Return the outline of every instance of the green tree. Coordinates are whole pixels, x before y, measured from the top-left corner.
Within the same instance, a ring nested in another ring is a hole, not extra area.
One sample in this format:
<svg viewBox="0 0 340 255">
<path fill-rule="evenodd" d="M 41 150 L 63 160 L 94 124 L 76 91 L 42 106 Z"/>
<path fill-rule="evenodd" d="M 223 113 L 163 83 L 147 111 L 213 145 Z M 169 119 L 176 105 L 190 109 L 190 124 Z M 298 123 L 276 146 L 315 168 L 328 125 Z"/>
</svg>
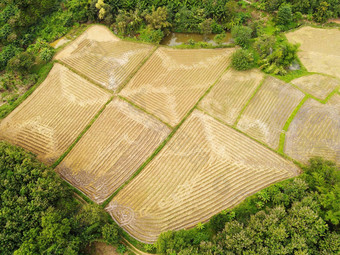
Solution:
<svg viewBox="0 0 340 255">
<path fill-rule="evenodd" d="M 200 31 L 203 35 L 207 35 L 212 33 L 212 26 L 214 21 L 211 19 L 207 19 L 205 20 L 201 23 L 200 24 Z"/>
<path fill-rule="evenodd" d="M 8 63 L 9 68 L 14 71 L 25 73 L 27 73 L 30 69 L 34 63 L 35 59 L 35 57 L 31 54 L 27 52 L 21 52 L 11 59 L 10 60 Z"/>
<path fill-rule="evenodd" d="M 232 67 L 240 71 L 247 70 L 253 67 L 254 65 L 254 58 L 253 53 L 248 50 L 242 49 L 238 49 L 240 50 L 235 51 L 232 56 Z"/>
<path fill-rule="evenodd" d="M 166 7 L 158 7 L 156 10 L 153 6 L 152 11 L 150 15 L 149 13 L 145 15 L 145 18 L 149 28 L 153 30 L 163 29 L 171 27 L 171 24 L 167 21 L 168 15 L 168 13 Z"/>
<path fill-rule="evenodd" d="M 249 46 L 248 45 L 249 43 L 251 38 L 252 30 L 251 28 L 243 26 L 234 26 L 231 31 L 232 37 L 234 39 L 235 43 L 243 47 Z"/>
<path fill-rule="evenodd" d="M 291 22 L 292 22 L 293 17 L 292 10 L 291 6 L 288 4 L 282 4 L 279 9 L 278 11 L 277 18 L 277 23 L 280 25 L 286 26 L 287 25 Z"/>
<path fill-rule="evenodd" d="M 116 224 L 110 224 L 106 223 L 102 228 L 102 234 L 103 238 L 107 244 L 112 244 L 110 245 L 116 244 L 118 243 L 120 239 L 119 230 Z"/>
<path fill-rule="evenodd" d="M 322 1 L 324 2 L 321 2 L 317 9 L 317 10 L 313 15 L 314 18 L 316 22 L 322 23 L 326 22 L 329 18 L 330 16 L 329 9 L 329 5 L 326 1 Z"/>
<path fill-rule="evenodd" d="M 107 217 L 103 209 L 97 205 L 84 205 L 75 199 L 72 191 L 53 170 L 43 165 L 31 154 L 21 149 L 0 141 L 0 230 L 0 254 L 75 254 L 80 254 L 90 241 L 102 238 L 104 234 L 108 241 L 113 242 L 118 239 L 117 232 L 118 227 L 113 223 L 107 226 Z"/>
</svg>

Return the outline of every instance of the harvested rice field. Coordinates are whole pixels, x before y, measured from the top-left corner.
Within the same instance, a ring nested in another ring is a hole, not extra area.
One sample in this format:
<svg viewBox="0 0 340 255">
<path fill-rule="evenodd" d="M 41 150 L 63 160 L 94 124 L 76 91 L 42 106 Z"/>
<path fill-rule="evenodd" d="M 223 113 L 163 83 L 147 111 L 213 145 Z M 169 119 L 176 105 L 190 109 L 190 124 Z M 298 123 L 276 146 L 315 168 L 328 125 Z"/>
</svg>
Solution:
<svg viewBox="0 0 340 255">
<path fill-rule="evenodd" d="M 242 115 L 237 125 L 237 128 L 254 138 L 266 144 L 273 149 L 278 149 L 280 136 L 283 128 L 290 115 L 304 97 L 304 95 L 301 91 L 282 81 L 268 76 L 259 90 L 252 99 Z"/>
<path fill-rule="evenodd" d="M 134 237 L 145 242 L 154 242 L 159 234 L 164 231 L 194 227 L 200 222 L 207 221 L 210 217 L 224 209 L 234 206 L 248 196 L 275 182 L 297 175 L 300 171 L 294 164 L 249 138 L 219 122 L 211 117 L 199 111 L 195 110 L 181 126 L 172 138 L 140 174 L 115 196 L 106 209 L 117 222 Z"/>
<path fill-rule="evenodd" d="M 142 67 L 123 89 L 119 94 L 126 98 L 159 118 L 172 126 L 176 126 L 196 103 L 207 90 L 219 77 L 228 66 L 230 62 L 230 57 L 234 49 L 182 49 L 158 48 L 148 61 Z"/>
<path fill-rule="evenodd" d="M 212 89 L 209 93 L 199 104 L 199 108 L 207 112 L 211 115 L 222 120 L 226 123 L 230 125 L 234 124 L 241 111 L 246 104 L 254 93 L 256 89 L 260 84 L 264 77 L 263 73 L 255 69 L 245 72 L 239 72 L 229 68 L 228 72 L 223 75 L 221 79 Z"/>
<path fill-rule="evenodd" d="M 69 147 L 91 120 L 109 99 L 111 95 L 59 64 L 55 64 L 44 82 L 36 89 L 34 93 L 30 96 L 7 117 L 0 123 L 0 138 L 22 147 L 38 155 L 38 158 L 45 163 L 50 164 L 60 157 Z"/>
<path fill-rule="evenodd" d="M 133 175 L 138 168 L 153 152 L 168 135 L 171 131 L 167 126 L 150 116 L 119 99 L 115 98 L 112 102 L 108 104 L 103 112 L 72 150 L 64 159 L 57 168 L 57 172 L 73 185 L 82 191 L 94 201 L 100 203 L 107 199 L 111 194 Z"/>
<path fill-rule="evenodd" d="M 307 100 L 297 114 L 291 124 L 286 135 L 285 146 L 284 152 L 296 160 L 307 164 L 309 157 L 318 156 L 337 162 L 340 166 L 340 95 L 335 93 L 326 104 L 322 104 L 312 99 Z"/>
<path fill-rule="evenodd" d="M 108 89 L 115 91 L 135 72 L 142 63 L 151 53 L 154 48 L 154 46 L 138 43 L 123 41 L 114 35 L 110 30 L 103 26 L 99 25 L 94 25 L 87 29 L 84 33 L 58 53 L 55 58 L 66 64 L 78 72 L 86 76 L 92 80 Z"/>
<path fill-rule="evenodd" d="M 317 98 L 323 100 L 334 90 L 338 87 L 340 87 L 340 80 L 328 76 L 316 74 L 312 74 L 312 75 L 305 76 L 292 80 L 291 83 L 297 86 L 303 91 L 307 93 L 312 95 Z"/>
<path fill-rule="evenodd" d="M 340 78 L 340 42 L 340 30 L 336 28 L 332 29 L 327 29 L 308 27 L 302 27 L 302 28 L 286 34 L 287 39 L 291 42 L 300 44 L 300 52 L 297 53 L 301 61 L 308 71 L 313 72 L 318 72 L 335 76 Z"/>
</svg>

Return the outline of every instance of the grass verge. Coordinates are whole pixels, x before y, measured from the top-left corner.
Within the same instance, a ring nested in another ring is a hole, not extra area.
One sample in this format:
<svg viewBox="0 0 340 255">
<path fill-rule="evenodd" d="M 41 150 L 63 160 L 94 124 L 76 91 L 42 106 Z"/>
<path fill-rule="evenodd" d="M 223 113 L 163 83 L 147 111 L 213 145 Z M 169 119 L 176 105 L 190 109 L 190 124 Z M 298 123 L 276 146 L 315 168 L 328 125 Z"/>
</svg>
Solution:
<svg viewBox="0 0 340 255">
<path fill-rule="evenodd" d="M 291 123 L 302 106 L 306 101 L 306 100 L 310 98 L 310 95 L 306 95 L 301 101 L 291 114 L 285 124 L 282 131 L 280 136 L 278 152 L 281 154 L 284 154 L 284 146 L 286 134 Z"/>
</svg>

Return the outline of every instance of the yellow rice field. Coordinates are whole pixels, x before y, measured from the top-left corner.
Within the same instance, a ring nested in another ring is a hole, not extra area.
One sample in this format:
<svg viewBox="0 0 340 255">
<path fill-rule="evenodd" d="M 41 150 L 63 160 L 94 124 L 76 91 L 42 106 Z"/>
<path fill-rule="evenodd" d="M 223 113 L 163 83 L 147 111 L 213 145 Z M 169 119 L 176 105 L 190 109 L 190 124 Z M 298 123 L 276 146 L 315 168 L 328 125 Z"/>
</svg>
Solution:
<svg viewBox="0 0 340 255">
<path fill-rule="evenodd" d="M 335 94 L 326 104 L 322 104 L 312 99 L 308 99 L 299 111 L 290 125 L 290 126 L 286 135 L 285 146 L 284 152 L 296 160 L 305 163 L 307 163 L 310 157 L 319 156 L 336 162 L 340 164 L 340 94 Z"/>
<path fill-rule="evenodd" d="M 134 237 L 145 242 L 154 242 L 162 231 L 175 230 L 193 227 L 200 222 L 207 221 L 210 217 L 224 209 L 234 206 L 248 196 L 265 187 L 275 182 L 297 175 L 299 171 L 295 165 L 254 141 L 197 110 L 195 110 L 156 157 L 122 190 L 115 196 L 106 209 L 117 222 Z"/>
<path fill-rule="evenodd" d="M 304 94 L 290 85 L 272 77 L 267 77 L 260 89 L 252 99 L 242 115 L 237 125 L 237 128 L 254 138 L 266 144 L 272 148 L 277 149 L 279 145 L 279 141 L 282 130 L 288 118 L 303 98 Z"/>
<path fill-rule="evenodd" d="M 300 52 L 297 53 L 301 61 L 308 71 L 313 72 L 318 72 L 335 76 L 340 78 L 340 42 L 340 30 L 336 28 L 332 29 L 327 29 L 308 27 L 307 26 L 286 34 L 287 39 L 291 42 L 300 44 Z"/>
<path fill-rule="evenodd" d="M 228 66 L 230 62 L 229 60 L 233 49 L 181 49 L 159 48 L 143 66 L 124 88 L 119 94 L 161 119 L 172 126 L 177 125 L 184 117 L 191 108 L 196 104 L 199 99 L 218 78 Z"/>
<path fill-rule="evenodd" d="M 22 147 L 38 155 L 39 159 L 49 164 L 53 162 L 63 154 L 101 108 L 111 96 L 106 92 L 87 81 L 60 64 L 55 64 L 46 79 L 33 94 L 29 97 L 6 118 L 0 123 L 0 139 L 4 139 Z"/>
<path fill-rule="evenodd" d="M 170 132 L 169 128 L 155 119 L 125 102 L 116 98 L 106 106 L 105 110 L 57 168 L 57 171 L 68 181 L 73 185 L 82 191 L 94 201 L 100 203 L 107 199 L 112 193 L 131 177 L 141 164 L 145 161 L 167 136 Z"/>
<path fill-rule="evenodd" d="M 113 35 L 111 31 L 104 26 L 94 25 L 87 29 L 85 32 L 56 55 L 56 59 L 61 61 L 80 73 L 86 76 L 97 83 L 105 87 L 114 91 L 118 90 L 123 83 L 135 72 L 142 62 L 151 53 L 155 46 L 124 41 Z"/>
<path fill-rule="evenodd" d="M 264 76 L 260 71 L 254 69 L 250 71 L 243 72 L 239 72 L 229 68 L 228 72 L 223 75 L 221 79 L 212 89 L 209 93 L 199 104 L 199 108 L 207 112 L 213 116 L 218 118 L 222 120 L 226 123 L 230 125 L 234 124 L 241 111 L 253 94 L 258 86 L 259 86 Z"/>
</svg>

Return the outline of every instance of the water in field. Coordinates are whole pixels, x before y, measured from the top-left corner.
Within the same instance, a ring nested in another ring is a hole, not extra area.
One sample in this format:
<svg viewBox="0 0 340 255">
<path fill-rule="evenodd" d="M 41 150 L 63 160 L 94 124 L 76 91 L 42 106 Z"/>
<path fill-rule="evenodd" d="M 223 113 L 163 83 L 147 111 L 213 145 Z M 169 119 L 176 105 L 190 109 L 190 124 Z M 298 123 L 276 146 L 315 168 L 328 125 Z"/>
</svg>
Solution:
<svg viewBox="0 0 340 255">
<path fill-rule="evenodd" d="M 206 42 L 211 44 L 215 46 L 218 44 L 213 40 L 216 35 L 216 34 L 205 35 L 193 33 L 177 33 L 173 32 L 175 33 L 171 33 L 165 37 L 164 38 L 161 42 L 160 44 L 170 46 L 174 46 L 181 45 L 186 43 L 191 39 L 196 42 Z M 230 43 L 231 38 L 231 34 L 226 32 L 226 36 L 222 44 L 224 45 Z"/>
<path fill-rule="evenodd" d="M 63 45 L 69 41 L 71 40 L 67 39 L 64 35 L 64 37 L 62 37 L 51 43 L 50 42 L 50 46 L 54 47 L 52 48 L 57 48 Z"/>
</svg>

